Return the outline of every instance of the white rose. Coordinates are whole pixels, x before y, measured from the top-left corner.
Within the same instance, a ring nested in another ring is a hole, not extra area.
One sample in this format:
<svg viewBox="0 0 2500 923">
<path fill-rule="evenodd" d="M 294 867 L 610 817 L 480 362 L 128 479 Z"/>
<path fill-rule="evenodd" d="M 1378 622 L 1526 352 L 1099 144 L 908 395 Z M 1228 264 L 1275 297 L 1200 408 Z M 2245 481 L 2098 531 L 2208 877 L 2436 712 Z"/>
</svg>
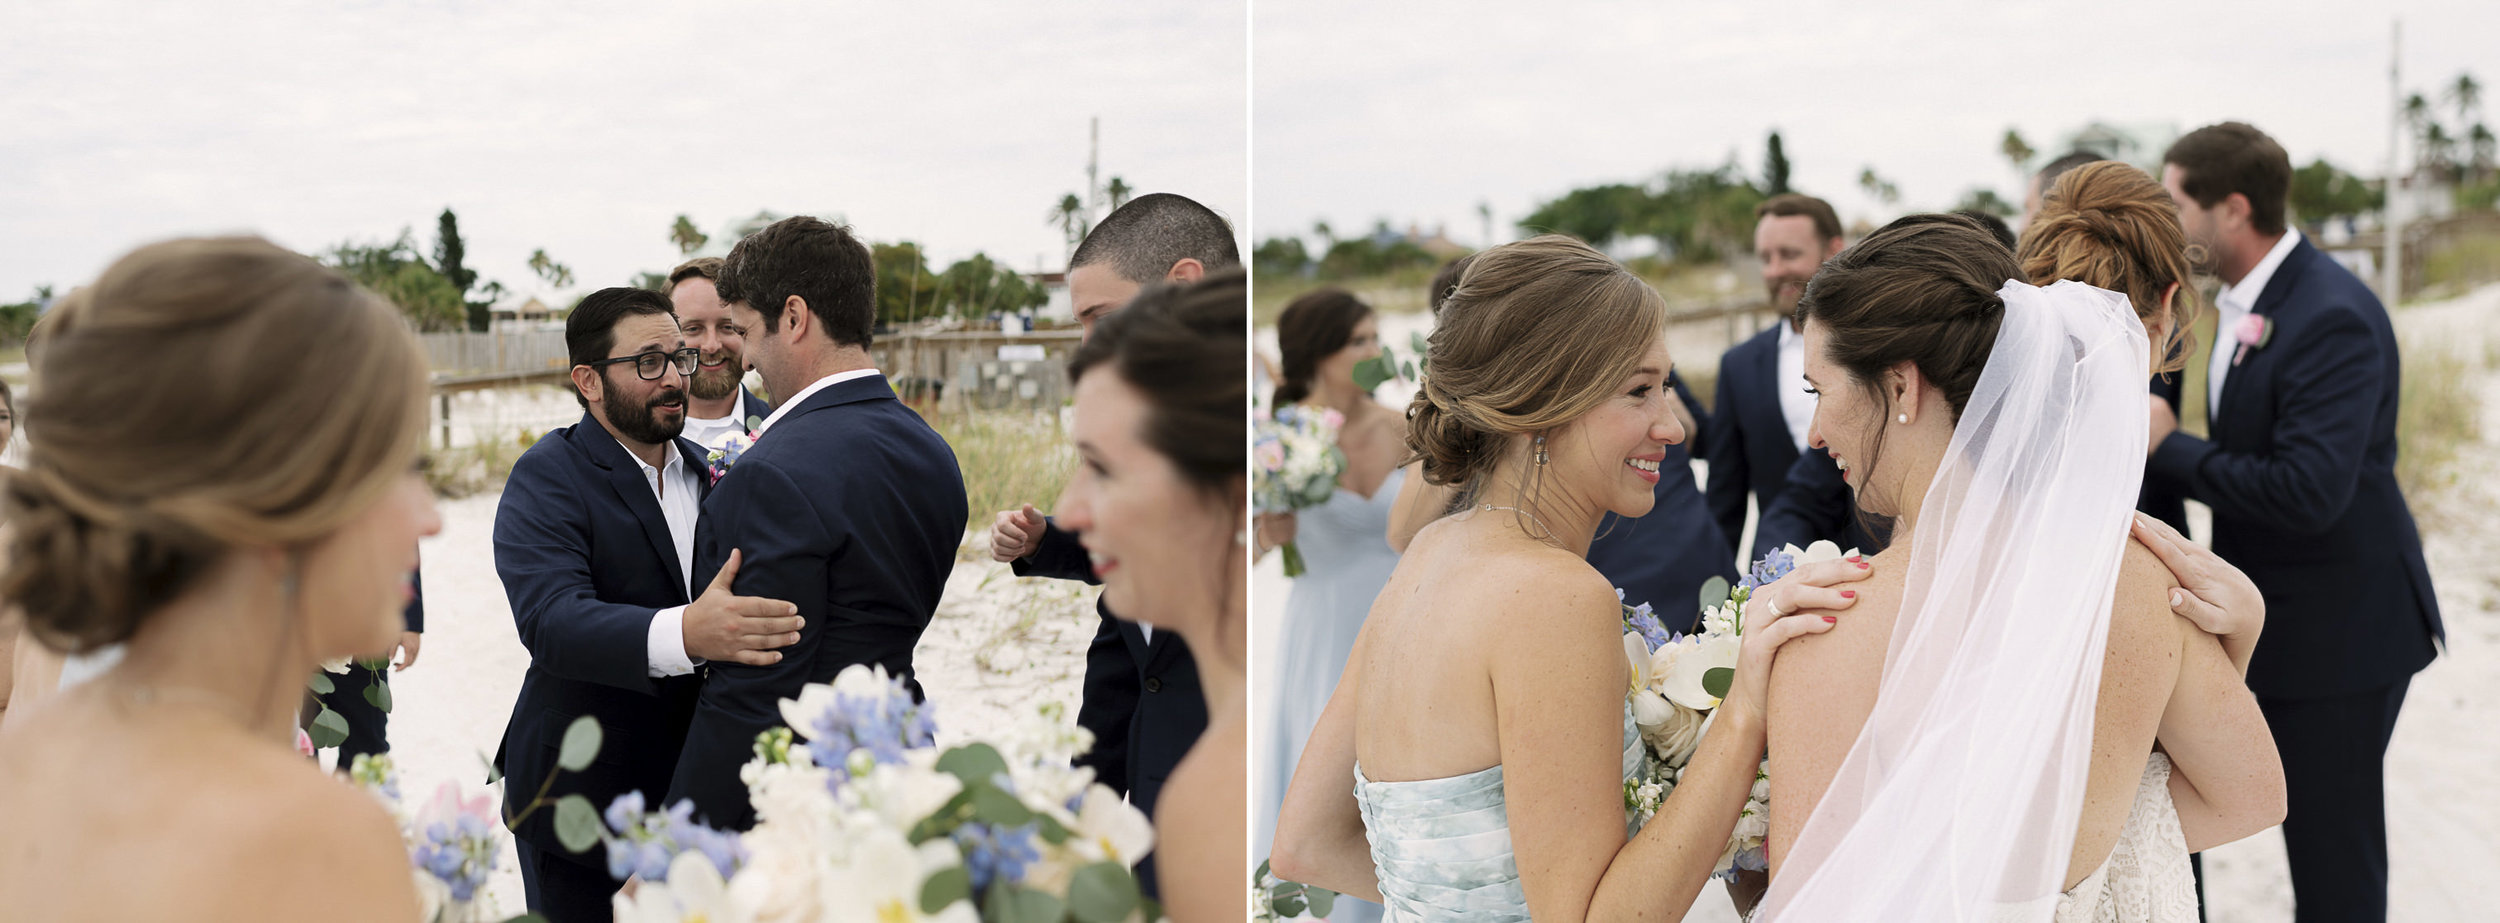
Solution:
<svg viewBox="0 0 2500 923">
<path fill-rule="evenodd" d="M 727 886 L 727 901 L 741 917 L 761 923 L 801 923 L 822 918 L 826 896 L 819 889 L 830 863 L 813 839 L 791 830 L 761 824 L 740 840 L 748 848 L 748 858 Z M 670 884 L 679 882 L 679 866 L 687 856 L 701 857 L 700 851 L 688 851 L 672 862 Z M 708 860 L 701 864 L 709 870 Z"/>
<path fill-rule="evenodd" d="M 1100 858 L 1113 860 L 1132 867 L 1153 847 L 1155 839 L 1151 819 L 1104 784 L 1093 784 L 1087 791 L 1080 805 L 1075 831 L 1102 851 Z"/>
<path fill-rule="evenodd" d="M 799 740 L 811 739 L 818 722 L 833 706 L 836 696 L 836 689 L 829 684 L 811 683 L 803 687 L 797 699 L 782 699 L 779 703 L 779 711 L 785 722 Z M 854 666 L 844 671 L 844 675 L 861 668 Z M 793 746 L 794 752 L 800 748 Z"/>
<path fill-rule="evenodd" d="M 1702 735 L 1706 717 L 1702 712 L 1676 705 L 1666 703 L 1662 701 L 1670 714 L 1654 726 L 1644 726 L 1641 734 L 1668 767 L 1679 768 L 1686 764 L 1695 750 Z"/>
</svg>

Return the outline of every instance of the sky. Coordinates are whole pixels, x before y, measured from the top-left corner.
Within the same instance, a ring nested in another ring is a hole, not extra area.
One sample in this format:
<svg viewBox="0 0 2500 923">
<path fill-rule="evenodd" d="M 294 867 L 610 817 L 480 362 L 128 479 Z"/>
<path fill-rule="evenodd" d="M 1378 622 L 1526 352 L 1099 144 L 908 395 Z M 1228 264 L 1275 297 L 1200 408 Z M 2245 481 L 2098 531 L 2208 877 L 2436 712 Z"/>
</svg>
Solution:
<svg viewBox="0 0 2500 923">
<path fill-rule="evenodd" d="M 1780 130 L 1796 189 L 1830 199 L 1846 221 L 1879 223 L 1905 211 L 1948 208 L 1977 186 L 2019 203 L 2018 173 L 1997 151 L 2009 126 L 2041 150 L 2090 121 L 2170 126 L 2180 132 L 2227 119 L 2247 120 L 2275 137 L 2300 164 L 2320 155 L 2354 173 L 2381 175 L 2389 143 L 2391 17 L 2402 17 L 2404 86 L 2429 91 L 2470 70 L 2486 87 L 2500 80 L 2500 3 L 2478 0 L 2208 2 L 2204 0 L 2093 0 L 2089 2 L 1786 0 L 1771 3 L 1619 2 L 1532 4 L 1478 0 L 1350 5 L 1322 0 L 1254 0 L 1254 237 L 1309 233 L 1318 219 L 1343 236 L 1387 219 L 1393 227 L 1445 225 L 1453 240 L 1480 246 L 1479 201 L 1492 206 L 1497 240 L 1515 239 L 1514 223 L 1541 203 L 1579 186 L 1650 180 L 1669 167 L 1712 168 L 1733 157 L 1747 177 L 1761 177 L 1765 134 Z M 1859 190 L 1858 172 L 1868 166 L 1900 188 L 1900 203 L 1887 207 Z M 2500 125 L 2500 96 L 2484 104 L 2487 122 Z"/>
<path fill-rule="evenodd" d="M 667 231 L 681 212 L 707 233 L 762 211 L 844 217 L 869 240 L 921 242 L 935 269 L 980 250 L 1019 269 L 1061 268 L 1067 244 L 1047 212 L 1085 182 L 1088 118 L 1101 118 L 1101 172 L 1141 191 L 1188 194 L 1248 229 L 1247 12 L 1242 4 L 722 2 L 304 2 L 223 4 L 11 0 L 10 28 L 0 31 L 0 302 L 24 299 L 41 283 L 66 293 L 136 245 L 178 235 L 248 231 L 308 253 L 345 241 L 388 241 L 409 227 L 430 256 L 440 211 L 457 212 L 470 268 L 520 294 L 546 291 L 525 265 L 536 248 L 574 269 L 577 294 L 678 263 Z"/>
</svg>

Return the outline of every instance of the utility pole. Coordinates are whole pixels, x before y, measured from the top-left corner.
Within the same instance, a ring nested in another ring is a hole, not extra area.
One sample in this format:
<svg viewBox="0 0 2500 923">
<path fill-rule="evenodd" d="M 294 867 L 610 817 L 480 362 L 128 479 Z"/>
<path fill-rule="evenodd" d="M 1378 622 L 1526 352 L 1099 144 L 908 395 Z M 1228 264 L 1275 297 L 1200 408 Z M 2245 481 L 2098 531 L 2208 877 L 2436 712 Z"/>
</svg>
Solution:
<svg viewBox="0 0 2500 923">
<path fill-rule="evenodd" d="M 2400 79 L 2401 19 L 2393 20 L 2391 29 L 2389 142 L 2384 190 L 2383 222 L 2384 246 L 2381 291 L 2382 301 L 2391 308 L 2400 302 L 2403 276 L 2401 260 L 2401 237 L 2403 229 L 2399 173 L 2399 145 L 2404 115 L 2404 101 Z"/>
<path fill-rule="evenodd" d="M 1101 201 L 1101 188 L 1097 181 L 1099 150 L 1099 115 L 1089 118 L 1089 155 L 1087 167 L 1087 191 L 1084 198 L 1086 206 L 1084 216 L 1084 225 L 1089 228 L 1092 226 L 1091 213 L 1092 206 Z"/>
</svg>

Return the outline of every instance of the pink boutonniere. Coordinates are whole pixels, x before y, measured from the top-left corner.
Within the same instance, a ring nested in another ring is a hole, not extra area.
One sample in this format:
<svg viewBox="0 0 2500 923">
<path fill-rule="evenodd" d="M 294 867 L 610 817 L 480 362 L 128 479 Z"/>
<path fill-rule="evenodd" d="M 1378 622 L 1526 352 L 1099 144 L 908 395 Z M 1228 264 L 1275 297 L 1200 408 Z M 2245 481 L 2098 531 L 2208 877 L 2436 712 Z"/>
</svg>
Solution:
<svg viewBox="0 0 2500 923">
<path fill-rule="evenodd" d="M 2238 346 L 2231 363 L 2233 367 L 2239 366 L 2250 353 L 2267 345 L 2274 332 L 2274 324 L 2270 316 L 2250 314 L 2241 318 L 2235 328 L 2234 333 Z"/>
</svg>

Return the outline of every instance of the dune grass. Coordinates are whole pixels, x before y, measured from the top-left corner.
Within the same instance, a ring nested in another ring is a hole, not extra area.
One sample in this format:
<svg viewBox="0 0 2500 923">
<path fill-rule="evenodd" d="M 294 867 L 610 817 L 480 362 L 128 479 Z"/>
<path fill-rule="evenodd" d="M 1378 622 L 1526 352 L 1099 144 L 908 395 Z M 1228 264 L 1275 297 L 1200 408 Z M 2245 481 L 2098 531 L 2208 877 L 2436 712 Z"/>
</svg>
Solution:
<svg viewBox="0 0 2500 923">
<path fill-rule="evenodd" d="M 1056 412 L 979 412 L 951 411 L 935 414 L 928 420 L 954 451 L 969 499 L 969 528 L 986 527 L 998 511 L 1018 508 L 1029 503 L 1047 512 L 1052 509 L 1074 465 L 1075 456 Z"/>
</svg>

